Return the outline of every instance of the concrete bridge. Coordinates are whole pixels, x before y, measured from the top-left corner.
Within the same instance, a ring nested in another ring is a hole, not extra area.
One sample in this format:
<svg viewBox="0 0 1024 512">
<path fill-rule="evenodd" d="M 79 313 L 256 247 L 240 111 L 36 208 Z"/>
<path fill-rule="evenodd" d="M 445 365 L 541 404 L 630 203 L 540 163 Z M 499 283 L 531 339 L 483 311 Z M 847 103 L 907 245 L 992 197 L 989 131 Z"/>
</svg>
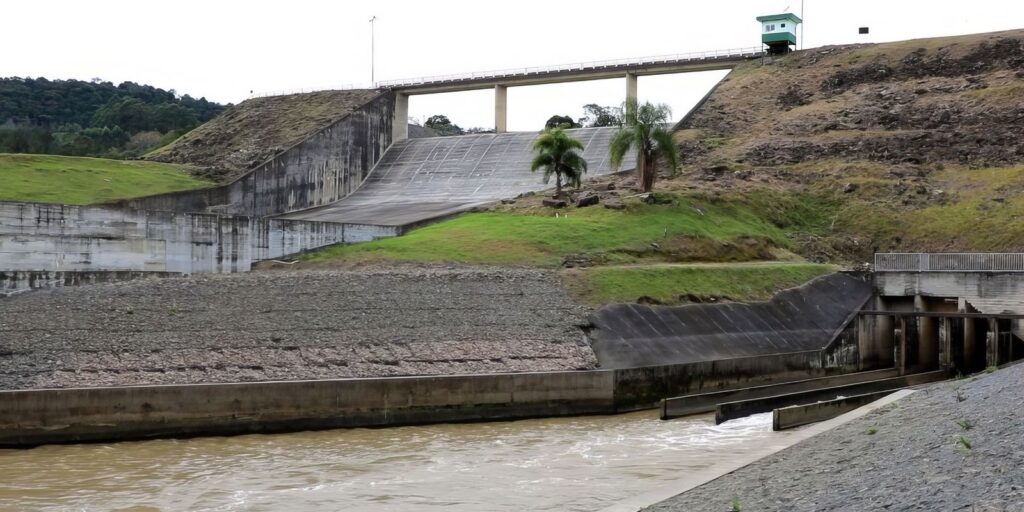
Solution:
<svg viewBox="0 0 1024 512">
<path fill-rule="evenodd" d="M 379 82 L 378 86 L 395 92 L 394 124 L 392 137 L 395 142 L 408 138 L 408 125 L 401 120 L 408 118 L 408 96 L 487 89 L 495 89 L 495 129 L 497 133 L 507 132 L 507 88 L 512 87 L 619 78 L 626 78 L 625 100 L 637 99 L 637 80 L 639 76 L 696 72 L 731 69 L 743 61 L 760 57 L 765 53 L 761 47 L 742 48 L 659 56 L 633 59 L 588 62 L 547 67 L 519 68 L 454 75 L 443 75 L 411 79 L 404 79 Z"/>
</svg>

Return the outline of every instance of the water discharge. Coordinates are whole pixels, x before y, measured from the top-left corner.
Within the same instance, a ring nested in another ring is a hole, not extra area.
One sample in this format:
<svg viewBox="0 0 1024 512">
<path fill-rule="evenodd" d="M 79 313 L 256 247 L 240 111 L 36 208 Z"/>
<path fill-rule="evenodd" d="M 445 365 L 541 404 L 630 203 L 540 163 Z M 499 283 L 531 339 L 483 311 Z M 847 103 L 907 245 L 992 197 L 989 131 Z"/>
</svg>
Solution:
<svg viewBox="0 0 1024 512">
<path fill-rule="evenodd" d="M 598 510 L 620 500 L 665 486 L 685 472 L 698 471 L 723 458 L 731 458 L 790 434 L 771 432 L 771 415 L 761 415 L 716 426 L 709 415 L 663 422 L 651 411 L 614 416 L 580 417 L 473 424 L 342 430 L 286 434 L 42 447 L 20 451 L 0 451 L 0 510 L 350 510 L 470 510 Z"/>
</svg>

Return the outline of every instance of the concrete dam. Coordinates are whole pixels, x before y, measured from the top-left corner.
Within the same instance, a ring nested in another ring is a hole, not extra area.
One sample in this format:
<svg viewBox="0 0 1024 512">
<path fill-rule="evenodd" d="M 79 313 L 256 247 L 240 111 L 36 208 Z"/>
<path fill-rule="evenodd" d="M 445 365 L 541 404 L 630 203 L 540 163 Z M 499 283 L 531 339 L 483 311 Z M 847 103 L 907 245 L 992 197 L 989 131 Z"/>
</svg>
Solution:
<svg viewBox="0 0 1024 512">
<path fill-rule="evenodd" d="M 475 206 L 547 188 L 539 173 L 529 172 L 533 154 L 532 145 L 538 134 L 534 132 L 512 132 L 508 133 L 410 139 L 394 143 L 354 193 L 332 204 L 287 214 L 279 218 L 295 220 L 363 224 L 403 227 L 461 212 Z M 588 163 L 588 178 L 614 172 L 608 158 L 608 145 L 617 127 L 567 129 L 569 135 L 581 141 L 585 148 L 582 154 Z M 635 165 L 635 156 L 629 155 L 618 170 L 631 170 Z"/>
</svg>

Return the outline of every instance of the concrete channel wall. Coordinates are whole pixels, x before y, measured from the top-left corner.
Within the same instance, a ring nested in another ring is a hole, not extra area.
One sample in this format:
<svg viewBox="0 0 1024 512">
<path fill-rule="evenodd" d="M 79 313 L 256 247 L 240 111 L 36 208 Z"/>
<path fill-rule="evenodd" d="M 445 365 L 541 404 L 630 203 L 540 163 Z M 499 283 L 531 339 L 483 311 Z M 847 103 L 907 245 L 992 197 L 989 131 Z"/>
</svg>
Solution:
<svg viewBox="0 0 1024 512">
<path fill-rule="evenodd" d="M 46 271 L 20 271 L 8 272 L 0 271 L 0 297 L 6 296 L 35 289 L 68 286 L 151 278 L 175 277 L 183 274 L 173 272 L 116 271 L 74 272 Z"/>
<path fill-rule="evenodd" d="M 394 93 L 386 92 L 296 145 L 286 150 L 229 184 L 214 188 L 157 195 L 124 201 L 115 204 L 132 209 L 183 212 L 208 212 L 263 217 L 324 205 L 341 199 L 357 189 L 391 144 Z"/>
<path fill-rule="evenodd" d="M 39 271 L 60 272 L 135 271 L 182 273 L 248 272 L 254 262 L 282 257 L 337 243 L 365 241 L 398 234 L 396 228 L 209 214 L 127 210 L 115 208 L 0 202 L 0 271 L 8 272 L 6 287 L 19 288 L 38 281 L 30 274 L 14 274 Z"/>
<path fill-rule="evenodd" d="M 565 372 L 271 382 L 0 391 L 0 446 L 21 447 L 43 444 L 201 435 L 220 435 L 348 427 L 377 427 L 448 422 L 506 420 L 536 417 L 615 413 L 655 407 L 660 399 L 670 395 L 747 386 L 760 383 L 800 379 L 821 375 L 827 370 L 812 366 L 818 354 L 785 354 L 781 355 L 646 368 Z"/>
</svg>

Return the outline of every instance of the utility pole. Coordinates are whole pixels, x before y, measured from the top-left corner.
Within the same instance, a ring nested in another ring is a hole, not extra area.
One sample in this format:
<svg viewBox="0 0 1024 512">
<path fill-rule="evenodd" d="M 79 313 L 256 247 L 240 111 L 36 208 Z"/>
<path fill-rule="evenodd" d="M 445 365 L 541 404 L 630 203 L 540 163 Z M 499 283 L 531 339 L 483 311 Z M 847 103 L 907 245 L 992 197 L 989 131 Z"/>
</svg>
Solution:
<svg viewBox="0 0 1024 512">
<path fill-rule="evenodd" d="M 804 19 L 804 0 L 801 0 L 801 7 L 800 16 L 801 20 L 800 27 L 800 34 L 799 49 L 804 49 L 806 46 L 804 39 L 804 24 L 805 26 Z"/>
<path fill-rule="evenodd" d="M 369 21 L 371 25 L 371 83 L 372 87 L 376 88 L 375 75 L 375 31 L 374 33 L 375 26 L 375 22 L 376 16 L 372 16 Z"/>
</svg>

